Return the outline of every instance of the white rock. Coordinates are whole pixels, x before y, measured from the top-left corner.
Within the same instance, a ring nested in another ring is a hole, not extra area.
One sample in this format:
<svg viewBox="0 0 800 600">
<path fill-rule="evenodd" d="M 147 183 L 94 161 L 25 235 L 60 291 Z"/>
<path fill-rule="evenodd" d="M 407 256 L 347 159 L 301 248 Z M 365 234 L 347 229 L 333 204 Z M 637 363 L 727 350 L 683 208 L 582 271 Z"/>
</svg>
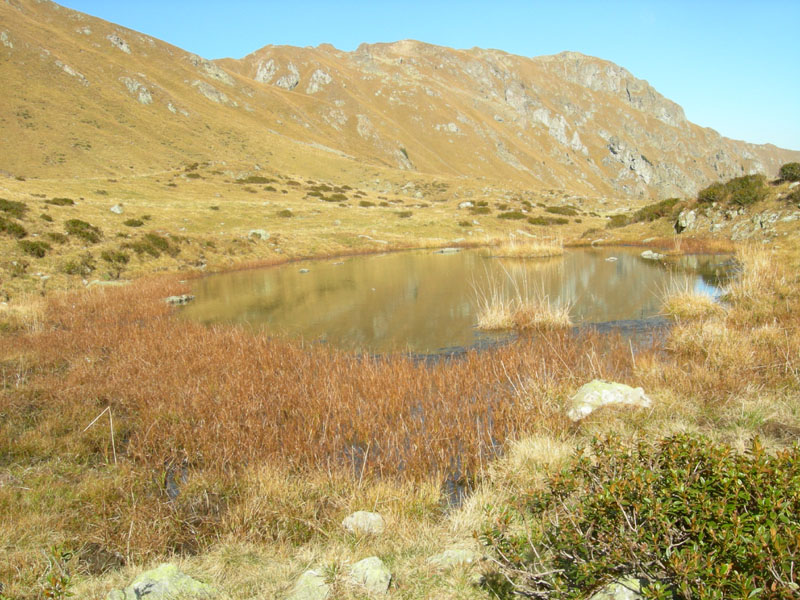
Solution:
<svg viewBox="0 0 800 600">
<path fill-rule="evenodd" d="M 570 419 L 574 421 L 580 420 L 587 416 L 600 407 L 611 404 L 624 404 L 647 408 L 651 406 L 651 401 L 644 393 L 641 387 L 633 388 L 627 385 L 613 382 L 608 382 L 596 379 L 582 386 L 571 399 L 571 407 L 567 414 Z"/>
<path fill-rule="evenodd" d="M 330 587 L 326 582 L 324 577 L 319 571 L 313 570 L 308 570 L 302 574 L 296 583 L 287 599 L 290 600 L 324 600 L 328 598 L 330 594 Z"/>
<path fill-rule="evenodd" d="M 387 592 L 391 581 L 391 573 L 379 557 L 373 556 L 364 559 L 353 565 L 350 569 L 347 579 L 351 585 L 362 587 L 371 594 L 382 594 Z"/>
<path fill-rule="evenodd" d="M 432 556 L 427 559 L 427 563 L 438 568 L 447 569 L 459 566 L 472 564 L 480 559 L 480 554 L 472 550 L 466 549 L 448 549 L 439 554 Z"/>
<path fill-rule="evenodd" d="M 641 257 L 647 260 L 661 260 L 665 258 L 665 255 L 650 250 L 646 250 L 640 254 Z"/>
<path fill-rule="evenodd" d="M 343 529 L 355 534 L 369 534 L 376 535 L 382 533 L 385 527 L 385 523 L 383 517 L 378 513 L 363 511 L 357 511 L 346 517 L 342 522 Z"/>
<path fill-rule="evenodd" d="M 119 215 L 123 214 L 124 210 L 122 205 L 120 204 L 116 204 L 110 208 L 110 211 L 115 214 Z"/>
</svg>

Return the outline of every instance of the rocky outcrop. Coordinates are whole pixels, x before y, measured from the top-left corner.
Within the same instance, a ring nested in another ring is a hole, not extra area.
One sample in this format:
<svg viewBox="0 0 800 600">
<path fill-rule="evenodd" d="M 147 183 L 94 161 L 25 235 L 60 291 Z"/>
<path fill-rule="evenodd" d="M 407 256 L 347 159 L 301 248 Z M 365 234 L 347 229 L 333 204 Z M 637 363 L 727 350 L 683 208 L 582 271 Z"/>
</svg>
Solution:
<svg viewBox="0 0 800 600">
<path fill-rule="evenodd" d="M 142 573 L 133 580 L 130 585 L 121 590 L 114 590 L 107 596 L 107 600 L 139 600 L 143 598 L 150 600 L 182 600 L 188 598 L 196 600 L 210 600 L 219 596 L 218 592 L 211 586 L 194 579 L 180 571 L 174 564 L 165 563 L 155 569 Z"/>
<path fill-rule="evenodd" d="M 383 594 L 387 592 L 391 581 L 392 576 L 389 570 L 379 557 L 374 556 L 363 559 L 350 567 L 347 577 L 347 581 L 351 585 L 359 587 L 371 594 Z"/>
<path fill-rule="evenodd" d="M 624 384 L 599 380 L 594 380 L 581 387 L 571 399 L 571 407 L 567 413 L 569 418 L 574 421 L 581 420 L 599 408 L 609 405 L 627 405 L 647 408 L 651 406 L 651 400 L 644 394 L 644 390 L 640 387 L 634 388 Z"/>
</svg>

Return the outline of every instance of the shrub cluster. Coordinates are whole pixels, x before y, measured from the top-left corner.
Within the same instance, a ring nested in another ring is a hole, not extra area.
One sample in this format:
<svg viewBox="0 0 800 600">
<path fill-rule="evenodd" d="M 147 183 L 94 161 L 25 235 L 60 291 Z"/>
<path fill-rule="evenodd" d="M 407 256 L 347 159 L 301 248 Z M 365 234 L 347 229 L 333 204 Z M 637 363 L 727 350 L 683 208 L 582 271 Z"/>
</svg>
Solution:
<svg viewBox="0 0 800 600">
<path fill-rule="evenodd" d="M 89 243 L 96 243 L 100 241 L 102 234 L 99 228 L 79 219 L 70 219 L 65 222 L 65 229 L 67 234 L 76 236 Z"/>
<path fill-rule="evenodd" d="M 0 216 L 0 233 L 5 233 L 14 238 L 23 238 L 28 234 L 24 227 L 15 221 L 11 221 Z"/>
<path fill-rule="evenodd" d="M 71 206 L 75 204 L 74 200 L 64 197 L 53 197 L 55 198 L 45 200 L 44 202 L 51 205 L 58 206 Z"/>
<path fill-rule="evenodd" d="M 797 162 L 785 163 L 780 169 L 779 174 L 780 179 L 787 181 L 800 181 L 800 163 Z"/>
<path fill-rule="evenodd" d="M 497 215 L 497 218 L 503 219 L 516 220 L 524 219 L 526 216 L 525 214 L 519 211 L 507 211 L 509 212 L 504 212 Z"/>
<path fill-rule="evenodd" d="M 527 222 L 532 225 L 544 226 L 557 225 L 564 225 L 568 223 L 569 219 L 562 217 L 551 217 L 537 216 L 535 217 L 528 217 Z"/>
<path fill-rule="evenodd" d="M 181 251 L 178 247 L 171 244 L 167 238 L 154 233 L 148 233 L 138 240 L 124 244 L 123 248 L 131 249 L 138 255 L 147 254 L 155 258 L 159 258 L 162 252 L 174 258 Z M 114 261 L 102 257 L 109 262 L 119 262 L 118 260 Z M 123 252 L 117 252 L 116 256 L 123 254 Z"/>
<path fill-rule="evenodd" d="M 768 192 L 765 176 L 761 175 L 748 175 L 735 178 L 723 183 L 714 183 L 700 191 L 697 198 L 698 202 L 704 203 L 735 204 L 741 206 L 747 206 L 764 199 Z"/>
<path fill-rule="evenodd" d="M 5 200 L 7 199 L 0 198 L 0 211 L 14 218 L 19 219 L 23 218 L 28 209 L 27 205 L 21 202 Z"/>
<path fill-rule="evenodd" d="M 43 258 L 52 247 L 47 243 L 42 241 L 18 240 L 17 244 L 24 253 L 37 258 Z"/>
<path fill-rule="evenodd" d="M 546 206 L 545 211 L 552 214 L 556 214 L 566 216 L 574 216 L 578 215 L 578 211 L 574 207 L 568 206 Z"/>
<path fill-rule="evenodd" d="M 571 598 L 581 596 L 621 576 L 635 576 L 645 580 L 645 598 L 797 598 L 800 575 L 795 567 L 800 555 L 800 446 L 768 456 L 756 439 L 744 455 L 699 436 L 680 435 L 630 448 L 613 438 L 592 441 L 592 452 L 577 457 L 569 467 L 550 477 L 544 489 L 526 494 L 516 506 L 530 524 L 523 533 L 513 532 L 511 510 L 482 533 L 482 540 L 494 551 L 501 571 L 512 583 L 517 593 L 534 597 Z"/>
</svg>

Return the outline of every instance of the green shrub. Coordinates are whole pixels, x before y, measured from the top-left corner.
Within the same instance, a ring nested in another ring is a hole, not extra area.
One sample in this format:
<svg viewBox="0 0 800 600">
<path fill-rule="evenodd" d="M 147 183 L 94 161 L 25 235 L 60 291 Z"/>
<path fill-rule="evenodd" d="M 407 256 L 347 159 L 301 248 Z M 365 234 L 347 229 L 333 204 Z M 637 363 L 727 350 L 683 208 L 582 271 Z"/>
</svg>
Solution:
<svg viewBox="0 0 800 600">
<path fill-rule="evenodd" d="M 21 202 L 7 200 L 0 198 L 0 211 L 5 213 L 14 218 L 19 219 L 23 218 L 28 209 L 27 205 Z"/>
<path fill-rule="evenodd" d="M 632 222 L 651 222 L 664 217 L 672 217 L 676 207 L 681 201 L 679 198 L 671 198 L 653 204 L 647 205 L 634 212 L 631 218 Z"/>
<path fill-rule="evenodd" d="M 800 186 L 791 191 L 784 199 L 790 202 L 794 202 L 800 204 Z"/>
<path fill-rule="evenodd" d="M 200 174 L 195 172 L 189 172 L 185 174 L 186 179 L 187 178 L 194 179 L 198 179 L 202 178 Z"/>
<path fill-rule="evenodd" d="M 800 181 L 800 163 L 797 162 L 785 163 L 780 169 L 779 175 L 782 180 L 787 181 Z"/>
<path fill-rule="evenodd" d="M 370 201 L 365 200 L 361 200 L 360 202 L 359 200 L 359 206 L 362 207 L 368 208 L 376 206 L 375 205 L 375 203 Z"/>
<path fill-rule="evenodd" d="M 491 214 L 491 208 L 487 206 L 474 206 L 469 209 L 471 214 L 478 215 Z"/>
<path fill-rule="evenodd" d="M 64 197 L 54 197 L 54 198 L 43 201 L 47 204 L 57 206 L 71 206 L 75 204 L 75 203 L 72 199 Z"/>
<path fill-rule="evenodd" d="M 109 195 L 108 194 L 107 190 L 101 189 L 97 189 L 96 191 L 95 189 L 95 194 L 105 196 Z"/>
<path fill-rule="evenodd" d="M 476 201 L 475 204 L 475 206 L 480 207 L 488 207 L 488 201 Z"/>
<path fill-rule="evenodd" d="M 545 211 L 552 214 L 556 214 L 566 216 L 575 216 L 579 213 L 574 207 L 566 206 L 546 206 Z"/>
<path fill-rule="evenodd" d="M 64 234 L 57 232 L 48 232 L 46 235 L 52 242 L 60 244 L 64 244 L 68 242 L 68 237 Z"/>
<path fill-rule="evenodd" d="M 289 209 L 283 209 L 277 213 L 277 216 L 284 218 L 289 218 L 294 217 L 294 216 L 293 212 Z"/>
<path fill-rule="evenodd" d="M 169 240 L 166 238 L 154 233 L 149 233 L 144 235 L 141 239 L 125 244 L 123 248 L 131 249 L 139 255 L 147 254 L 157 259 L 163 252 L 174 258 L 180 252 L 179 248 L 171 244 Z"/>
<path fill-rule="evenodd" d="M 88 252 L 75 259 L 69 260 L 61 266 L 61 270 L 65 273 L 71 275 L 88 275 L 96 268 L 93 256 Z"/>
<path fill-rule="evenodd" d="M 464 220 L 460 221 L 459 220 L 458 225 L 461 227 L 472 227 L 473 225 L 474 224 L 470 221 Z"/>
<path fill-rule="evenodd" d="M 714 183 L 700 191 L 697 198 L 699 203 L 706 203 L 735 204 L 741 206 L 747 206 L 763 199 L 767 196 L 768 190 L 765 177 L 761 175 L 748 175 L 732 179 L 725 183 Z"/>
<path fill-rule="evenodd" d="M 567 468 L 549 477 L 543 489 L 527 493 L 481 534 L 481 540 L 493 550 L 501 572 L 521 594 L 533 597 L 575 598 L 588 596 L 591 591 L 625 574 L 646 579 L 644 594 L 649 598 L 689 598 L 712 599 L 735 598 L 796 599 L 800 577 L 796 567 L 800 529 L 800 446 L 769 456 L 755 439 L 744 455 L 702 437 L 680 435 L 630 448 L 613 438 L 592 441 L 592 452 L 575 458 Z M 527 524 L 522 533 L 512 526 L 521 519 Z"/>
<path fill-rule="evenodd" d="M 12 237 L 20 239 L 26 237 L 27 232 L 23 226 L 13 221 L 8 220 L 1 216 L 0 217 L 0 233 L 5 233 Z"/>
<path fill-rule="evenodd" d="M 616 214 L 611 216 L 607 224 L 607 228 L 618 228 L 627 225 L 631 222 L 629 214 Z"/>
<path fill-rule="evenodd" d="M 264 191 L 271 192 L 277 192 L 277 190 L 274 186 L 270 185 L 268 185 L 264 187 Z"/>
<path fill-rule="evenodd" d="M 528 217 L 527 222 L 532 225 L 542 226 L 561 225 L 567 224 L 569 221 L 568 219 L 561 217 L 549 217 L 537 216 L 535 217 Z"/>
<path fill-rule="evenodd" d="M 53 222 L 53 217 L 46 213 L 42 213 L 41 215 L 40 213 L 40 219 L 45 221 L 48 222 Z"/>
<path fill-rule="evenodd" d="M 135 218 L 131 218 L 124 221 L 123 225 L 130 227 L 139 227 L 143 226 L 144 222 L 143 220 Z"/>
<path fill-rule="evenodd" d="M 412 211 L 399 211 L 395 213 L 401 218 L 408 218 L 412 216 Z"/>
<path fill-rule="evenodd" d="M 65 227 L 67 234 L 76 236 L 90 243 L 97 243 L 102 236 L 101 231 L 96 227 L 84 221 L 77 219 L 70 219 L 65 222 Z"/>
<path fill-rule="evenodd" d="M 507 203 L 500 203 L 496 205 L 498 210 L 504 211 L 508 210 L 509 206 Z"/>
<path fill-rule="evenodd" d="M 130 261 L 130 256 L 122 250 L 104 250 L 101 254 L 101 258 L 110 264 L 111 270 L 110 274 L 113 279 L 118 279 L 124 267 Z"/>
<path fill-rule="evenodd" d="M 518 220 L 526 218 L 525 214 L 519 211 L 511 211 L 507 212 L 504 212 L 497 215 L 497 218 L 504 219 L 514 220 Z"/>
<path fill-rule="evenodd" d="M 240 184 L 263 184 L 270 183 L 271 180 L 262 176 L 252 175 L 247 177 L 246 177 L 235 180 L 235 183 Z"/>
<path fill-rule="evenodd" d="M 24 253 L 37 258 L 42 258 L 46 255 L 48 251 L 52 249 L 48 243 L 42 241 L 20 240 L 17 243 L 20 248 Z"/>
</svg>

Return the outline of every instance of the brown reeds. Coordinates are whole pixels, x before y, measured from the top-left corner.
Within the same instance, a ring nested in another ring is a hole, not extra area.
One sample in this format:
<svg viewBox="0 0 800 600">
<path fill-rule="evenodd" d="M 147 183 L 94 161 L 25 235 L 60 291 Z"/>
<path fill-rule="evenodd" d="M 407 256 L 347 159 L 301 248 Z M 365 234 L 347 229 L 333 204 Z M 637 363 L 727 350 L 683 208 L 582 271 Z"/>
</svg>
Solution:
<svg viewBox="0 0 800 600">
<path fill-rule="evenodd" d="M 560 256 L 564 254 L 564 244 L 563 239 L 558 238 L 542 239 L 538 239 L 514 237 L 510 237 L 497 245 L 492 251 L 493 255 L 500 258 L 517 258 L 521 259 L 532 258 L 546 258 Z"/>
</svg>

